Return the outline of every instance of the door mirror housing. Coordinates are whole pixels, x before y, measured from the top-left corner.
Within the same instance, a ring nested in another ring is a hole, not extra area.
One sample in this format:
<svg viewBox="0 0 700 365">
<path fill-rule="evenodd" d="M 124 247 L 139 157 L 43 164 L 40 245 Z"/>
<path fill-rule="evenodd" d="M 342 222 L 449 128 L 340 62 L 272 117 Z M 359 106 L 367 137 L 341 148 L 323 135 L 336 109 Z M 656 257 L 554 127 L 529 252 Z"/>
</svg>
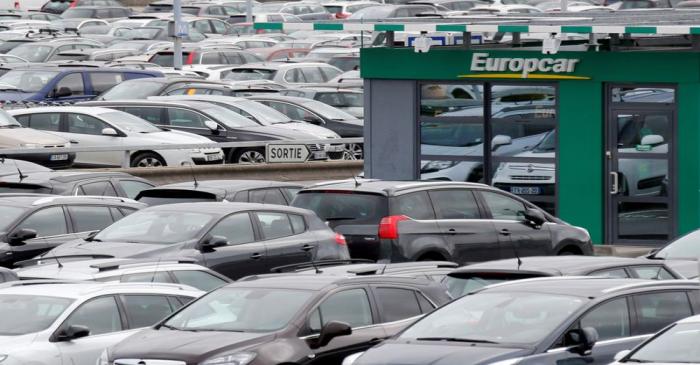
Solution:
<svg viewBox="0 0 700 365">
<path fill-rule="evenodd" d="M 621 360 L 630 354 L 631 350 L 623 350 L 619 352 L 614 356 L 614 360 L 617 361 Z"/>
<path fill-rule="evenodd" d="M 324 325 L 320 332 L 318 339 L 310 346 L 313 348 L 318 348 L 323 347 L 329 344 L 333 338 L 342 336 L 346 336 L 352 334 L 352 329 L 348 323 L 337 321 L 330 321 Z"/>
<path fill-rule="evenodd" d="M 71 325 L 66 328 L 60 331 L 57 336 L 57 340 L 62 342 L 69 341 L 89 336 L 90 332 L 89 328 L 85 326 L 79 325 Z"/>
<path fill-rule="evenodd" d="M 306 115 L 305 115 L 303 120 L 308 123 L 314 124 L 317 125 L 325 124 L 323 120 L 320 118 L 313 115 L 308 114 Z"/>
<path fill-rule="evenodd" d="M 26 240 L 32 239 L 37 237 L 37 231 L 32 229 L 23 228 L 11 234 L 8 238 L 8 244 L 11 246 L 21 246 L 26 244 Z"/>
<path fill-rule="evenodd" d="M 204 123 L 204 125 L 212 131 L 218 131 L 219 127 L 218 123 L 215 122 L 210 120 L 205 120 Z"/>
<path fill-rule="evenodd" d="M 593 348 L 598 339 L 598 334 L 594 327 L 586 327 L 582 329 L 573 329 L 566 333 L 566 338 L 572 345 L 567 349 L 571 352 L 576 353 L 582 356 L 586 356 L 590 355 Z"/>
<path fill-rule="evenodd" d="M 540 210 L 531 208 L 527 208 L 524 214 L 524 217 L 525 221 L 532 225 L 536 227 L 540 226 L 546 222 L 546 218 L 544 214 Z"/>
<path fill-rule="evenodd" d="M 104 128 L 101 133 L 105 136 L 118 136 L 118 132 L 113 128 Z"/>
<path fill-rule="evenodd" d="M 510 136 L 504 135 L 497 135 L 495 136 L 494 136 L 491 142 L 491 147 L 492 151 L 494 151 L 500 147 L 505 145 L 509 145 L 512 144 L 512 139 Z"/>
<path fill-rule="evenodd" d="M 209 236 L 201 242 L 199 246 L 199 250 L 203 252 L 210 252 L 219 247 L 223 247 L 228 245 L 228 241 L 225 237 L 221 236 Z"/>
<path fill-rule="evenodd" d="M 53 98 L 60 98 L 72 96 L 72 91 L 70 88 L 66 87 L 61 87 L 57 90 L 54 90 L 53 94 Z"/>
<path fill-rule="evenodd" d="M 652 146 L 656 146 L 664 143 L 664 139 L 663 136 L 659 135 L 651 134 L 653 135 L 647 135 L 643 137 L 642 136 L 641 143 L 639 144 L 643 145 Z"/>
</svg>

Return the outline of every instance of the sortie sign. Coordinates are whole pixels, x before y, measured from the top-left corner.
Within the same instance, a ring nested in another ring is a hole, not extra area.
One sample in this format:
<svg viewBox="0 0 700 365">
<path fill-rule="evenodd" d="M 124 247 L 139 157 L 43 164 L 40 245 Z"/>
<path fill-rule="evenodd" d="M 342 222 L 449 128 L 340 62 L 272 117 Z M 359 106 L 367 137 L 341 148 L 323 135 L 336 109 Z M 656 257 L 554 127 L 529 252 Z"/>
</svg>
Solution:
<svg viewBox="0 0 700 365">
<path fill-rule="evenodd" d="M 270 144 L 266 146 L 267 163 L 284 163 L 305 162 L 311 154 L 307 146 L 303 144 Z"/>
</svg>

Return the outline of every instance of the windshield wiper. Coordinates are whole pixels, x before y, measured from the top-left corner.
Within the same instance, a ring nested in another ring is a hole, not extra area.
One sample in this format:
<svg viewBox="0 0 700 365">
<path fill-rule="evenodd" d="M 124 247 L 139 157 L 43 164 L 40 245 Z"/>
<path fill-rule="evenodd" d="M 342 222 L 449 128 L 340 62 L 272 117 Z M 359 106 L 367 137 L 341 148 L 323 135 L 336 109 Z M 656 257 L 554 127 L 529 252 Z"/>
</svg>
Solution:
<svg viewBox="0 0 700 365">
<path fill-rule="evenodd" d="M 435 341 L 458 342 L 463 342 L 480 343 L 497 344 L 497 342 L 481 339 L 458 338 L 456 337 L 424 337 L 422 338 L 416 338 L 416 340 L 421 341 Z"/>
<path fill-rule="evenodd" d="M 626 363 L 628 362 L 635 363 L 649 363 L 653 361 L 647 360 L 646 360 L 630 358 L 631 359 L 627 359 L 623 361 Z"/>
<path fill-rule="evenodd" d="M 178 331 L 182 330 L 181 328 L 170 325 L 164 324 L 163 323 L 160 327 L 166 328 L 172 330 L 178 330 Z"/>
</svg>

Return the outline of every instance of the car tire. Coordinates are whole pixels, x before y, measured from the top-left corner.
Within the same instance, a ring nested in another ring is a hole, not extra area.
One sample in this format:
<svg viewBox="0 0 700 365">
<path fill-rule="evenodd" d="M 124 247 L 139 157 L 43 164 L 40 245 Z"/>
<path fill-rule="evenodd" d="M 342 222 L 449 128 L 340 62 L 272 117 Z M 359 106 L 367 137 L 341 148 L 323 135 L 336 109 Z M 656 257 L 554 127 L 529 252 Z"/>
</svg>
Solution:
<svg viewBox="0 0 700 365">
<path fill-rule="evenodd" d="M 131 167 L 157 167 L 168 166 L 164 160 L 161 156 L 156 153 L 152 152 L 141 152 L 143 153 L 138 153 L 132 157 L 131 162 Z"/>
<path fill-rule="evenodd" d="M 264 149 L 254 148 L 247 148 L 243 149 L 236 150 L 234 154 L 231 162 L 241 164 L 257 164 L 266 162 Z"/>
</svg>

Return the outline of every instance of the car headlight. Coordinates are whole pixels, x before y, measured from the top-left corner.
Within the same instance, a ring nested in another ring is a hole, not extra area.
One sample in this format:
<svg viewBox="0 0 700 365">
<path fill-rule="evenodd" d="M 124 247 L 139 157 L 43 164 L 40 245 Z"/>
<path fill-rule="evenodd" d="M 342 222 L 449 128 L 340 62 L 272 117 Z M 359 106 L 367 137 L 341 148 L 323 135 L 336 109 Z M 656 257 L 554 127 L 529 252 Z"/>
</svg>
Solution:
<svg viewBox="0 0 700 365">
<path fill-rule="evenodd" d="M 248 364 L 255 358 L 257 354 L 253 352 L 241 352 L 227 355 L 226 355 L 208 359 L 199 365 L 244 365 Z"/>
<path fill-rule="evenodd" d="M 37 144 L 33 143 L 27 143 L 23 144 L 20 144 L 20 147 L 25 148 L 37 148 L 41 147 Z"/>
<path fill-rule="evenodd" d="M 96 365 L 109 365 L 109 361 L 107 349 L 106 349 L 104 350 L 103 350 L 96 362 Z"/>
<path fill-rule="evenodd" d="M 425 173 L 426 172 L 430 172 L 442 170 L 453 167 L 459 163 L 459 161 L 431 161 L 427 163 L 422 167 L 421 172 Z"/>
<path fill-rule="evenodd" d="M 517 357 L 519 358 L 514 358 L 500 361 L 488 364 L 489 365 L 514 365 L 518 363 L 524 358 L 520 357 Z"/>
<path fill-rule="evenodd" d="M 344 358 L 343 362 L 342 360 L 342 365 L 351 365 L 355 363 L 359 357 L 360 357 L 365 353 L 363 352 L 358 352 L 360 353 L 355 353 L 348 356 Z"/>
<path fill-rule="evenodd" d="M 190 152 L 195 153 L 201 153 L 201 149 L 191 149 Z"/>
</svg>

